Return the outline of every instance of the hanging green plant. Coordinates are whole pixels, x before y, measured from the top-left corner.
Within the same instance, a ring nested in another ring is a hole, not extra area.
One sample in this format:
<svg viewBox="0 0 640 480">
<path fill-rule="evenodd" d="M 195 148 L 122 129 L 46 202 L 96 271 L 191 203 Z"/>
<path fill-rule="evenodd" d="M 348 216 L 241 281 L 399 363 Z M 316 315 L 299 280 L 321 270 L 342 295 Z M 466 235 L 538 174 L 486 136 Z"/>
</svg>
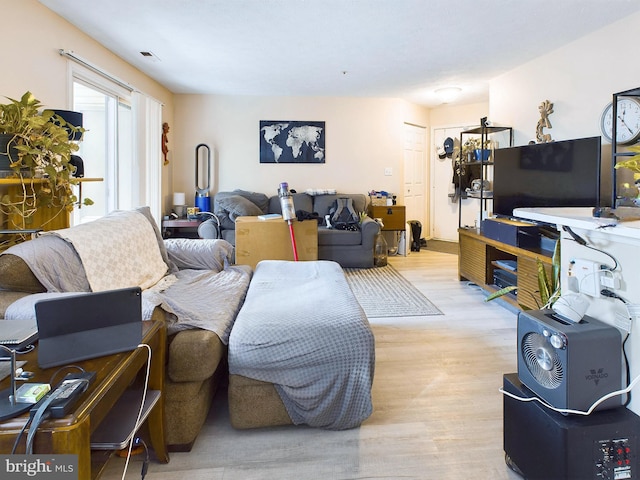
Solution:
<svg viewBox="0 0 640 480">
<path fill-rule="evenodd" d="M 84 129 L 68 124 L 51 110 L 41 110 L 43 104 L 27 91 L 19 100 L 8 98 L 9 102 L 0 105 L 0 153 L 5 157 L 5 164 L 1 166 L 0 176 L 19 180 L 19 194 L 10 195 L 5 192 L 0 199 L 0 210 L 5 217 L 6 227 L 10 229 L 26 229 L 33 228 L 33 216 L 39 208 L 49 208 L 54 213 L 51 218 L 72 211 L 77 202 L 72 186 L 79 182 L 72 176 L 75 167 L 69 164 L 71 155 L 79 146 L 70 139 L 70 132 L 84 132 Z M 90 199 L 84 199 L 83 204 L 89 205 L 93 203 Z"/>
</svg>

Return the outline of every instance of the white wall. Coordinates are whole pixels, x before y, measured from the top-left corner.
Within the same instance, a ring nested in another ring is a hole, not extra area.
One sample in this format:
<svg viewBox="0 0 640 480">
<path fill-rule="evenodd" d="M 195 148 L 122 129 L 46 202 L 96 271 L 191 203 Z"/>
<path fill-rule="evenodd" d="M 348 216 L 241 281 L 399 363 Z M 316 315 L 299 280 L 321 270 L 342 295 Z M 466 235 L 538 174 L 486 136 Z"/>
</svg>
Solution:
<svg viewBox="0 0 640 480">
<path fill-rule="evenodd" d="M 640 12 L 593 33 L 523 65 L 495 79 L 490 82 L 490 118 L 515 128 L 515 145 L 523 145 L 535 137 L 537 121 L 541 118 L 537 107 L 546 99 L 554 103 L 554 112 L 550 117 L 552 128 L 544 131 L 551 134 L 554 141 L 600 135 L 599 123 L 601 114 L 606 104 L 612 101 L 612 93 L 640 86 L 640 63 L 629 54 L 634 46 L 640 44 Z"/>
<path fill-rule="evenodd" d="M 59 49 L 71 50 L 88 61 L 164 103 L 163 120 L 173 125 L 173 96 L 171 92 L 124 61 L 35 0 L 0 0 L 0 11 L 4 12 L 2 30 L 5 43 L 0 51 L 0 61 L 2 65 L 0 77 L 0 102 L 4 103 L 4 97 L 19 98 L 28 90 L 47 107 L 67 109 L 71 107 L 68 61 L 58 53 Z M 172 165 L 163 168 L 163 193 L 166 197 Z M 173 139 L 173 132 L 169 132 L 170 143 Z M 85 157 L 85 162 L 91 161 Z M 173 148 L 171 142 L 169 148 Z"/>
<path fill-rule="evenodd" d="M 174 154 L 180 169 L 174 171 L 173 191 L 185 191 L 188 198 L 195 194 L 195 146 L 205 142 L 213 152 L 215 171 L 211 184 L 212 194 L 237 188 L 275 194 L 279 183 L 286 180 L 290 187 L 300 191 L 310 188 L 333 188 L 346 193 L 365 193 L 371 190 L 387 190 L 402 195 L 404 122 L 428 126 L 428 110 L 398 99 L 380 98 L 216 96 L 212 95 L 175 95 L 175 130 L 178 141 Z M 259 120 L 305 120 L 326 122 L 326 164 L 259 164 Z M 384 167 L 393 167 L 393 176 L 384 176 Z"/>
</svg>

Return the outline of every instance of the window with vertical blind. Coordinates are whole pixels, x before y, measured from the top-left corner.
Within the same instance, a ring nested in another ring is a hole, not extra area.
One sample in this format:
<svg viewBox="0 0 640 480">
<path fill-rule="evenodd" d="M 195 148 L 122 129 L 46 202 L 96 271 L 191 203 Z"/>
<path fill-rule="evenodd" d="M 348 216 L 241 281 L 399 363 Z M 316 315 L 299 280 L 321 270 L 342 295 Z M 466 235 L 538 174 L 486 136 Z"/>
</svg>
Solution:
<svg viewBox="0 0 640 480">
<path fill-rule="evenodd" d="M 161 138 L 162 106 L 158 101 L 110 78 L 109 74 L 97 72 L 95 67 L 87 68 L 78 62 L 70 62 L 72 109 L 83 113 L 83 125 L 86 130 L 78 154 L 84 161 L 85 177 L 102 177 L 104 182 L 83 182 L 81 195 L 92 199 L 95 205 L 74 209 L 73 224 L 86 222 L 102 216 L 111 211 L 135 208 L 139 206 L 149 206 L 156 221 L 161 221 Z"/>
</svg>

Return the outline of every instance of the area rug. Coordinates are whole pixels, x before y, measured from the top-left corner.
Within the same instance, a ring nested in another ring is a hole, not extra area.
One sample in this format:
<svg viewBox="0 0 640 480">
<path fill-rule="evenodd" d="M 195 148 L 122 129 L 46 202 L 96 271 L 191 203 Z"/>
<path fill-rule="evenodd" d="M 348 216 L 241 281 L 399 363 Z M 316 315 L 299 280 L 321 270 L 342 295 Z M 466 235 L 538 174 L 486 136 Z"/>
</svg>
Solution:
<svg viewBox="0 0 640 480">
<path fill-rule="evenodd" d="M 357 299 L 368 318 L 442 315 L 441 311 L 391 265 L 366 269 L 347 268 L 343 269 L 348 282 Z"/>
</svg>

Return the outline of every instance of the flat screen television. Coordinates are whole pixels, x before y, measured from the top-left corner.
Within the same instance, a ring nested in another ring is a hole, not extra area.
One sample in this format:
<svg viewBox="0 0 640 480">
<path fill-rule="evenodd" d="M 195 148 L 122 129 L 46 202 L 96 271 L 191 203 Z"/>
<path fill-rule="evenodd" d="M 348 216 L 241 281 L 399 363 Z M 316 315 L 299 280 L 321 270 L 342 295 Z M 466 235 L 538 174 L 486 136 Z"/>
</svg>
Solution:
<svg viewBox="0 0 640 480">
<path fill-rule="evenodd" d="M 493 205 L 493 214 L 503 217 L 512 217 L 514 208 L 541 207 L 591 207 L 600 206 L 601 144 L 601 137 L 592 137 L 498 149 L 494 150 Z"/>
</svg>

